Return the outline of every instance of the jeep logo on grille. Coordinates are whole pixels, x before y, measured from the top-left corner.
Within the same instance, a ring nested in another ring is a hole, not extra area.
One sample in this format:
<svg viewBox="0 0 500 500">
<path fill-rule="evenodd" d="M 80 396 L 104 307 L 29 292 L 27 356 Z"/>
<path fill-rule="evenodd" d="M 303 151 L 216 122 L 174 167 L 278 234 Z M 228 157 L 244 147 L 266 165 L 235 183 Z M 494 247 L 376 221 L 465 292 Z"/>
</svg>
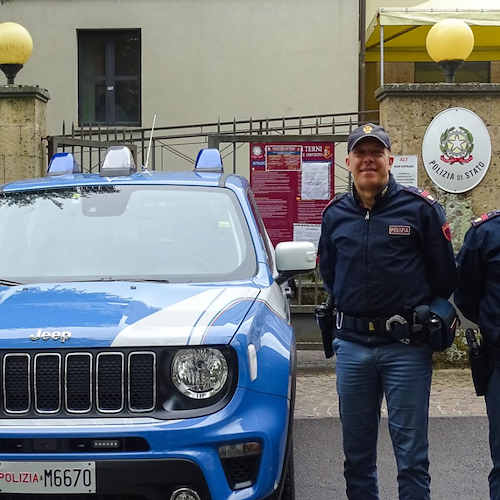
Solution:
<svg viewBox="0 0 500 500">
<path fill-rule="evenodd" d="M 68 331 L 44 331 L 39 329 L 35 335 L 31 334 L 29 338 L 33 341 L 37 341 L 41 339 L 45 341 L 50 340 L 59 341 L 63 343 L 71 338 L 72 334 Z"/>
</svg>

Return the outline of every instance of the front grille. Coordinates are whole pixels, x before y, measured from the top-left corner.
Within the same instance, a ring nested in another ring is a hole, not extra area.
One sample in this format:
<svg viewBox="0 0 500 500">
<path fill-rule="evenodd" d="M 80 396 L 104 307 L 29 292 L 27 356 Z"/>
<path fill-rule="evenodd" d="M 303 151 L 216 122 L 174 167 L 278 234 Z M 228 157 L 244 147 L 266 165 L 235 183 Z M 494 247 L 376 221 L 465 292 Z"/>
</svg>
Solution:
<svg viewBox="0 0 500 500">
<path fill-rule="evenodd" d="M 70 353 L 66 355 L 65 375 L 66 379 L 65 390 L 65 400 L 66 408 L 72 413 L 86 413 L 91 410 L 93 401 L 92 394 L 92 376 L 93 358 L 90 353 Z"/>
<path fill-rule="evenodd" d="M 124 400 L 124 357 L 122 353 L 99 353 L 97 359 L 97 367 L 96 371 L 97 377 L 97 405 L 101 412 L 108 413 L 119 412 L 123 410 Z"/>
<path fill-rule="evenodd" d="M 30 356 L 27 354 L 9 354 L 4 357 L 3 364 L 3 382 L 4 404 L 5 408 L 8 408 L 10 413 L 23 413 L 29 410 L 31 397 L 30 384 Z M 8 392 L 6 389 L 8 386 Z"/>
<path fill-rule="evenodd" d="M 57 353 L 44 355 L 42 354 L 37 354 L 34 359 L 34 384 L 35 406 L 41 413 L 58 413 L 61 409 L 61 355 Z"/>
<path fill-rule="evenodd" d="M 9 353 L 4 355 L 2 360 L 3 370 L 3 410 L 8 414 L 28 414 L 33 411 L 38 414 L 56 415 L 61 413 L 80 414 L 96 411 L 102 414 L 118 414 L 125 411 L 141 413 L 154 411 L 156 404 L 156 353 L 147 351 L 129 352 L 100 352 L 38 353 L 33 356 L 28 353 Z"/>
</svg>

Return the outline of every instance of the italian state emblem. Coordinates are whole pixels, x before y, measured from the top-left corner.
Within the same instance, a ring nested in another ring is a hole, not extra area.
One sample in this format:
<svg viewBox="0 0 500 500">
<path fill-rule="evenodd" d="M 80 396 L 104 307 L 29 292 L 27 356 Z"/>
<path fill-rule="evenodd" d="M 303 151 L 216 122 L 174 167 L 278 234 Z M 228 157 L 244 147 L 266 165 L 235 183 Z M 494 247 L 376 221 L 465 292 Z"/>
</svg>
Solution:
<svg viewBox="0 0 500 500">
<path fill-rule="evenodd" d="M 465 127 L 452 127 L 447 129 L 441 134 L 440 143 L 440 149 L 443 154 L 440 158 L 443 162 L 452 165 L 456 163 L 465 164 L 470 162 L 473 158 L 471 154 L 474 148 L 474 143 L 473 136 Z"/>
</svg>

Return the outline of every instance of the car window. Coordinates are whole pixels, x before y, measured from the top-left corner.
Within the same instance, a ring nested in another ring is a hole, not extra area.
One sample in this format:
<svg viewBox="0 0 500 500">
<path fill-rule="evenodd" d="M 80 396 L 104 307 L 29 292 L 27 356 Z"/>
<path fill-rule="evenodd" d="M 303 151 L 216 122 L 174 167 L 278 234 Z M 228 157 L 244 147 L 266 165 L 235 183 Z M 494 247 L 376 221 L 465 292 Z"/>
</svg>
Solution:
<svg viewBox="0 0 500 500">
<path fill-rule="evenodd" d="M 21 282 L 141 278 L 185 282 L 197 281 L 208 282 L 250 278 L 256 273 L 256 258 L 247 224 L 235 195 L 229 189 L 202 187 L 181 187 L 150 185 L 107 185 L 72 188 L 4 193 L 0 197 L 0 277 Z"/>
</svg>

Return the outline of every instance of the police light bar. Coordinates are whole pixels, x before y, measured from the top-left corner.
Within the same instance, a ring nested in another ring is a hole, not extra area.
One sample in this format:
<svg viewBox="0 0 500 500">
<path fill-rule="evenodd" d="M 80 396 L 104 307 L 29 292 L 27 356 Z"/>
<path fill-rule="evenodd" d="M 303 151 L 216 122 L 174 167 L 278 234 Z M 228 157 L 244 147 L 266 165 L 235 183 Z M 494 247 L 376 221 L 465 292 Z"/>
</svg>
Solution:
<svg viewBox="0 0 500 500">
<path fill-rule="evenodd" d="M 221 156 L 219 150 L 214 148 L 204 148 L 199 151 L 196 162 L 195 167 L 195 171 L 214 172 L 223 173 L 223 165 Z"/>
<path fill-rule="evenodd" d="M 112 146 L 107 149 L 103 164 L 100 170 L 100 176 L 106 177 L 125 176 L 131 175 L 131 174 L 136 172 L 136 167 L 131 150 L 125 146 Z"/>
<path fill-rule="evenodd" d="M 55 176 L 71 174 L 76 173 L 81 173 L 81 170 L 74 157 L 72 153 L 57 153 L 52 156 L 45 176 Z"/>
</svg>

